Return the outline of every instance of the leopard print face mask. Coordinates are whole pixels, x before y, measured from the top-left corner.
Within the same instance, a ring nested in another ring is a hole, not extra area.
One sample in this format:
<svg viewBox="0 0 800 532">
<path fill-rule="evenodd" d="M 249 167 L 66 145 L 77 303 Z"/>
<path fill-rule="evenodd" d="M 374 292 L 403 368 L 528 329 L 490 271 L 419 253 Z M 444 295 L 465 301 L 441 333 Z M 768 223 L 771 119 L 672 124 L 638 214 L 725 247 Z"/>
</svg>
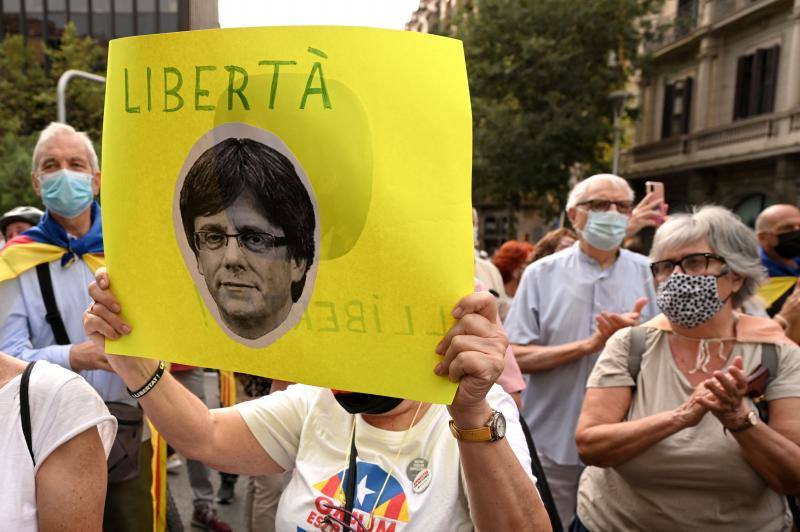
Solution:
<svg viewBox="0 0 800 532">
<path fill-rule="evenodd" d="M 691 275 L 675 272 L 658 286 L 656 303 L 670 322 L 685 328 L 694 328 L 708 321 L 723 308 L 724 302 L 719 296 L 717 289 L 717 277 L 713 275 Z"/>
</svg>

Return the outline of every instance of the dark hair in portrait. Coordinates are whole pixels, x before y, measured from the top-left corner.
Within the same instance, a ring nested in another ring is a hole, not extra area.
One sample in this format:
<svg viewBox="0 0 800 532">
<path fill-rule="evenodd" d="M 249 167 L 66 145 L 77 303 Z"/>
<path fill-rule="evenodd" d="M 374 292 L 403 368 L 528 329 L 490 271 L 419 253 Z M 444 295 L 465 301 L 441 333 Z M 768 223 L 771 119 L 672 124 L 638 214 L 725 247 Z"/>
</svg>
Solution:
<svg viewBox="0 0 800 532">
<path fill-rule="evenodd" d="M 228 138 L 205 151 L 195 162 L 186 176 L 180 195 L 180 213 L 187 240 L 193 252 L 197 254 L 194 223 L 197 217 L 214 215 L 228 208 L 242 195 L 249 193 L 254 197 L 269 222 L 284 231 L 289 258 L 304 261 L 306 274 L 314 261 L 315 249 L 315 212 L 307 190 L 289 159 L 278 151 L 264 144 L 248 138 Z M 306 278 L 305 273 L 302 279 L 292 283 L 291 290 L 292 301 L 297 302 L 304 289 Z"/>
</svg>

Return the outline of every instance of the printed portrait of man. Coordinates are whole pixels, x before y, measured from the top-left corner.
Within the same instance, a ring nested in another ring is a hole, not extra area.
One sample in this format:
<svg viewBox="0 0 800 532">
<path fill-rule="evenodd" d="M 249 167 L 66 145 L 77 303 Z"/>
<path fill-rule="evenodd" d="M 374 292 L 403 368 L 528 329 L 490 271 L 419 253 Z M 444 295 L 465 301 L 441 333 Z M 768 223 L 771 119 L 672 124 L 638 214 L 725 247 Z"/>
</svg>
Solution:
<svg viewBox="0 0 800 532">
<path fill-rule="evenodd" d="M 190 167 L 180 188 L 179 211 L 187 242 L 196 261 L 196 269 L 216 307 L 218 317 L 233 334 L 247 340 L 257 340 L 278 329 L 286 320 L 308 286 L 307 277 L 315 259 L 316 214 L 309 191 L 288 157 L 273 147 L 248 137 L 228 137 L 206 149 Z"/>
</svg>

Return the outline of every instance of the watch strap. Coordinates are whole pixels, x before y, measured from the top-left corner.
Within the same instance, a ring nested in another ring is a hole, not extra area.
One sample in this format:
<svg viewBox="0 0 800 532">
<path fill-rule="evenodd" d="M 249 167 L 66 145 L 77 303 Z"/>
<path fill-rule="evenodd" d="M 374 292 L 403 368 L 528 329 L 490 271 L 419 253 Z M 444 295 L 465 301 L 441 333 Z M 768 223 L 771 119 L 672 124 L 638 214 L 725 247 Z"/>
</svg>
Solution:
<svg viewBox="0 0 800 532">
<path fill-rule="evenodd" d="M 505 435 L 505 420 L 503 414 L 499 411 L 492 409 L 491 413 L 489 418 L 484 426 L 472 429 L 461 429 L 456 426 L 454 420 L 450 420 L 449 425 L 451 432 L 455 438 L 461 441 L 472 442 L 491 442 L 501 440 Z"/>
<path fill-rule="evenodd" d="M 742 424 L 732 428 L 728 429 L 729 432 L 734 433 L 739 433 L 753 427 L 757 424 L 758 418 L 757 414 L 755 414 L 755 411 L 751 411 L 745 419 Z"/>
<path fill-rule="evenodd" d="M 473 429 L 460 429 L 456 426 L 454 421 L 450 420 L 449 425 L 451 431 L 456 439 L 469 442 L 486 442 L 494 440 L 491 428 L 489 426 L 485 426 Z"/>
</svg>

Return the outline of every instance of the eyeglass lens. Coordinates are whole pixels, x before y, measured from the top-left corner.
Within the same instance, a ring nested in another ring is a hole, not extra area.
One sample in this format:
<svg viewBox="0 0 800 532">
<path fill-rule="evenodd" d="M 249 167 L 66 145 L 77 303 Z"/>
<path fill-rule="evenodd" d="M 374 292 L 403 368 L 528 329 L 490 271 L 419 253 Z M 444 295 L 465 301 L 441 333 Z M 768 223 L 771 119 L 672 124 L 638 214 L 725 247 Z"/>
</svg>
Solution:
<svg viewBox="0 0 800 532">
<path fill-rule="evenodd" d="M 616 206 L 616 210 L 621 213 L 626 214 L 632 210 L 632 203 L 627 201 L 621 201 L 603 200 L 599 199 L 597 200 L 592 200 L 581 203 L 581 205 L 589 206 L 587 207 L 593 211 L 604 212 L 610 210 L 612 205 Z"/>
<path fill-rule="evenodd" d="M 675 269 L 676 265 L 680 266 L 682 272 L 688 275 L 700 275 L 708 273 L 712 265 L 721 264 L 725 264 L 722 260 L 710 254 L 692 254 L 682 258 L 677 261 L 666 260 L 653 263 L 652 266 L 653 275 L 658 279 L 662 279 L 667 277 L 672 274 Z"/>
<path fill-rule="evenodd" d="M 269 233 L 251 232 L 245 232 L 237 234 L 227 234 L 215 232 L 195 232 L 196 245 L 200 249 L 204 249 L 214 251 L 227 246 L 229 238 L 236 238 L 239 247 L 244 247 L 254 253 L 266 253 L 281 243 L 285 237 L 275 237 Z"/>
</svg>

